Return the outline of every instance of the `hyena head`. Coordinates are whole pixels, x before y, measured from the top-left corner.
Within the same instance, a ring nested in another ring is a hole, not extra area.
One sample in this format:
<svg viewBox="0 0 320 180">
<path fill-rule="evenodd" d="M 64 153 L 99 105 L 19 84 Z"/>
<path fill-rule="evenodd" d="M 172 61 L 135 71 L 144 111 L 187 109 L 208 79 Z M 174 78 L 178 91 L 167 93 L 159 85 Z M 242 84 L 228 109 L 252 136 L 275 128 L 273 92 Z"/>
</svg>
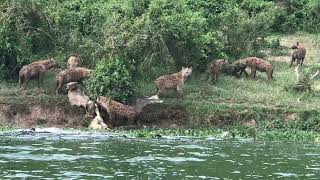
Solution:
<svg viewBox="0 0 320 180">
<path fill-rule="evenodd" d="M 228 64 L 229 64 L 228 60 L 223 59 L 223 61 L 222 59 L 219 63 L 221 67 L 222 66 Z"/>
<path fill-rule="evenodd" d="M 66 84 L 66 88 L 69 92 L 69 90 L 72 91 L 77 89 L 77 84 L 79 83 L 75 82 L 70 82 Z"/>
<path fill-rule="evenodd" d="M 182 67 L 182 75 L 183 77 L 187 77 L 191 75 L 192 71 L 192 67 L 189 68 L 187 67 L 188 68 Z"/>
<path fill-rule="evenodd" d="M 299 42 L 297 42 L 293 44 L 291 48 L 294 49 L 298 49 L 299 47 Z"/>
<path fill-rule="evenodd" d="M 50 58 L 49 61 L 49 63 L 47 67 L 48 69 L 53 68 L 60 68 L 60 65 L 57 63 L 59 62 L 57 62 L 52 58 Z"/>
<path fill-rule="evenodd" d="M 87 69 L 82 69 L 83 77 L 86 78 L 87 78 L 92 74 L 93 70 Z"/>
<path fill-rule="evenodd" d="M 98 102 L 96 103 L 102 103 L 100 102 L 107 104 L 105 105 L 109 106 L 111 99 L 110 97 L 100 96 L 98 96 L 96 101 Z"/>
</svg>

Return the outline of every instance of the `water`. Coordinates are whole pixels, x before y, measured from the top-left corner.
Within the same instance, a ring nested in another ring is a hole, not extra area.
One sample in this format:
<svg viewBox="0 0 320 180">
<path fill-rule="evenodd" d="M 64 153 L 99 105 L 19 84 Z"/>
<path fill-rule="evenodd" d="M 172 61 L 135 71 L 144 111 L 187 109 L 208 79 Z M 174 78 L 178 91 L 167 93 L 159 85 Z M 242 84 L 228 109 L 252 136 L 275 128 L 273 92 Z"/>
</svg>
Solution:
<svg viewBox="0 0 320 180">
<path fill-rule="evenodd" d="M 55 179 L 178 179 L 273 179 L 277 178 L 292 179 L 320 179 L 320 144 L 293 142 L 259 142 L 251 140 L 202 140 L 182 138 L 142 139 L 136 139 L 104 134 L 75 133 L 57 134 L 40 133 L 28 135 L 9 136 L 5 135 L 0 136 L 0 169 L 1 179 L 36 179 L 40 178 Z"/>
</svg>

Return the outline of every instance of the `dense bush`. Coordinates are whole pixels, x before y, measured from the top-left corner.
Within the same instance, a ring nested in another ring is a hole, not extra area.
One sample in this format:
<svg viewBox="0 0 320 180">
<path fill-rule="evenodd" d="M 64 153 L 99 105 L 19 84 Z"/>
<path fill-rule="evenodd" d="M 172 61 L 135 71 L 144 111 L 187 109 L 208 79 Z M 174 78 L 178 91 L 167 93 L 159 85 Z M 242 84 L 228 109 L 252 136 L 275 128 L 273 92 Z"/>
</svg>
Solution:
<svg viewBox="0 0 320 180">
<path fill-rule="evenodd" d="M 107 59 L 126 53 L 124 64 L 134 60 L 138 71 L 146 78 L 153 79 L 160 75 L 178 70 L 183 66 L 193 66 L 196 71 L 203 72 L 207 63 L 213 59 L 220 58 L 236 59 L 245 56 L 260 56 L 262 51 L 269 46 L 265 39 L 273 32 L 292 32 L 300 30 L 306 30 L 315 32 L 320 30 L 320 20 L 319 15 L 320 3 L 316 0 L 292 0 L 282 1 L 260 0 L 231 0 L 227 1 L 215 0 L 178 0 L 174 1 L 164 0 L 83 0 L 61 1 L 33 0 L 2 0 L 0 4 L 0 67 L 1 73 L 0 78 L 16 77 L 19 69 L 23 65 L 42 58 L 54 57 L 64 65 L 67 57 L 70 53 L 78 53 L 83 57 L 85 66 L 94 69 L 101 59 Z"/>
<path fill-rule="evenodd" d="M 125 102 L 131 97 L 132 97 L 136 89 L 137 84 L 135 80 L 136 80 L 136 76 L 134 74 L 134 67 L 129 64 L 124 58 L 114 58 L 110 59 L 101 61 L 97 64 L 96 68 L 90 78 L 85 83 L 89 93 L 94 100 L 98 96 L 107 96 L 112 98 L 118 101 Z"/>
<path fill-rule="evenodd" d="M 86 66 L 93 68 L 100 59 L 105 59 L 117 54 L 126 53 L 129 60 L 135 60 L 140 72 L 152 78 L 179 69 L 183 66 L 192 66 L 199 71 L 203 71 L 208 61 L 214 58 L 221 58 L 229 56 L 237 57 L 248 54 L 252 55 L 258 52 L 263 39 L 268 33 L 273 22 L 274 12 L 270 11 L 275 5 L 269 2 L 261 2 L 252 0 L 240 1 L 233 0 L 222 2 L 217 0 L 201 1 L 181 0 L 177 1 L 159 0 L 130 0 L 124 1 L 112 0 L 106 1 L 100 0 L 96 1 L 84 0 L 62 1 L 31 0 L 25 1 L 12 1 L 6 0 L 1 2 L 2 14 L 1 41 L 11 41 L 2 43 L 1 50 L 10 54 L 18 67 L 37 59 L 37 57 L 45 57 L 53 54 L 64 65 L 65 57 L 74 52 L 82 55 Z M 12 69 L 6 63 L 3 68 Z M 17 11 L 11 9 L 20 9 Z"/>
<path fill-rule="evenodd" d="M 5 1 L 0 3 L 0 66 L 1 73 L 0 74 L 0 78 L 5 78 L 16 77 L 18 70 L 22 65 L 30 62 L 40 56 L 44 57 L 54 50 L 54 45 L 52 42 L 52 32 L 49 26 L 50 22 L 43 13 L 40 7 L 30 1 Z"/>
</svg>

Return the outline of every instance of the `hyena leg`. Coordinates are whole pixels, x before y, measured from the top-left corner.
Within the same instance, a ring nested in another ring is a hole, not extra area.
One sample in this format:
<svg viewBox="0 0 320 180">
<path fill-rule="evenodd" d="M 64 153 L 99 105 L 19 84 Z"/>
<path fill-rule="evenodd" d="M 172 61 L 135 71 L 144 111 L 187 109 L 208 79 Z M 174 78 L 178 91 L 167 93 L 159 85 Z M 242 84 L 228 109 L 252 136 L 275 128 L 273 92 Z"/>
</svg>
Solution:
<svg viewBox="0 0 320 180">
<path fill-rule="evenodd" d="M 269 81 L 273 80 L 272 79 L 273 69 L 269 69 L 265 71 L 267 72 L 266 73 Z"/>
<path fill-rule="evenodd" d="M 219 72 L 215 72 L 214 77 L 214 81 L 217 82 L 218 80 Z"/>
<path fill-rule="evenodd" d="M 29 78 L 25 78 L 24 84 L 23 87 L 25 90 L 26 88 L 27 87 L 29 82 Z"/>
<path fill-rule="evenodd" d="M 44 73 L 42 72 L 40 72 L 38 78 L 38 88 L 41 89 L 39 88 L 43 87 L 43 79 Z"/>
<path fill-rule="evenodd" d="M 212 76 L 214 76 L 213 73 L 208 73 L 208 82 L 211 82 L 212 80 Z"/>
<path fill-rule="evenodd" d="M 273 69 L 271 69 L 270 76 L 271 81 L 273 78 Z"/>
<path fill-rule="evenodd" d="M 301 58 L 300 61 L 300 66 L 302 67 L 304 59 L 305 58 Z"/>
<path fill-rule="evenodd" d="M 162 95 L 163 95 L 163 94 L 165 90 L 166 89 L 162 86 L 160 87 L 156 85 L 157 89 L 156 95 L 159 97 Z"/>
<path fill-rule="evenodd" d="M 59 82 L 58 86 L 56 88 L 56 94 L 57 96 L 60 92 L 61 87 L 62 89 L 62 85 L 61 84 L 63 83 Z"/>
<path fill-rule="evenodd" d="M 182 97 L 183 96 L 182 85 L 178 85 L 176 89 L 178 97 Z"/>
<path fill-rule="evenodd" d="M 24 76 L 19 76 L 19 89 L 21 90 L 22 89 L 22 85 L 24 82 Z"/>
<path fill-rule="evenodd" d="M 251 75 L 250 73 L 251 78 L 255 79 L 256 75 L 256 66 L 252 66 L 251 69 Z"/>
</svg>

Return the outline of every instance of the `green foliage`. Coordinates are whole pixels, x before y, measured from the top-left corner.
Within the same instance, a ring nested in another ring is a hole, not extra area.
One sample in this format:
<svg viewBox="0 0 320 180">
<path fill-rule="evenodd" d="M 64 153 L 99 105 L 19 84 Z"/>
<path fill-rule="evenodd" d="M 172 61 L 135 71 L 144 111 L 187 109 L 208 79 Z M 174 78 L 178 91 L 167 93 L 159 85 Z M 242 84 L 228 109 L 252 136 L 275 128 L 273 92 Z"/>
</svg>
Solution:
<svg viewBox="0 0 320 180">
<path fill-rule="evenodd" d="M 93 69 L 101 59 L 105 59 L 125 53 L 129 59 L 134 59 L 138 70 L 148 78 L 153 79 L 163 74 L 171 72 L 181 68 L 181 66 L 193 66 L 196 71 L 204 72 L 207 63 L 213 59 L 224 58 L 236 59 L 246 56 L 263 56 L 262 52 L 268 47 L 265 38 L 273 32 L 293 32 L 299 30 L 305 30 L 316 32 L 320 30 L 320 20 L 319 15 L 320 3 L 316 0 L 289 0 L 285 5 L 279 5 L 269 0 L 232 0 L 228 1 L 212 0 L 179 0 L 175 1 L 163 0 L 111 0 L 107 1 L 99 0 L 95 1 L 87 0 L 58 1 L 36 0 L 5 0 L 0 2 L 0 65 L 1 73 L 0 78 L 15 78 L 21 66 L 36 60 L 51 57 L 55 57 L 63 66 L 69 53 L 79 53 L 84 60 L 84 65 Z"/>
<path fill-rule="evenodd" d="M 123 102 L 127 102 L 129 98 L 133 96 L 137 85 L 135 79 L 134 71 L 133 67 L 129 64 L 122 58 L 118 57 L 119 58 L 113 58 L 106 60 L 100 61 L 97 66 L 94 72 L 91 76 L 90 79 L 85 82 L 86 86 L 91 97 L 94 99 L 98 96 L 106 96 L 110 97 L 115 100 Z"/>
<path fill-rule="evenodd" d="M 222 2 L 217 0 L 203 1 L 180 0 L 176 1 L 160 0 L 136 0 L 120 1 L 114 0 L 106 1 L 100 0 L 96 1 L 86 0 L 58 1 L 35 0 L 21 1 L 11 1 L 7 0 L 0 3 L 2 10 L 0 15 L 2 26 L 1 25 L 0 49 L 4 54 L 1 59 L 8 59 L 5 55 L 9 56 L 14 65 L 8 65 L 8 63 L 2 63 L 1 69 L 6 69 L 2 76 L 10 76 L 10 71 L 15 67 L 16 71 L 12 74 L 17 74 L 17 70 L 23 65 L 38 59 L 53 56 L 64 65 L 67 56 L 71 53 L 79 53 L 83 57 L 85 66 L 92 68 L 102 59 L 107 59 L 113 55 L 126 54 L 129 59 L 134 59 L 140 72 L 153 79 L 157 76 L 177 70 L 184 66 L 192 66 L 199 71 L 204 71 L 208 62 L 213 58 L 224 58 L 229 56 L 236 57 L 256 54 L 263 48 L 263 38 L 267 35 L 274 20 L 273 4 L 269 2 L 247 1 L 238 2 L 235 0 Z"/>
</svg>

